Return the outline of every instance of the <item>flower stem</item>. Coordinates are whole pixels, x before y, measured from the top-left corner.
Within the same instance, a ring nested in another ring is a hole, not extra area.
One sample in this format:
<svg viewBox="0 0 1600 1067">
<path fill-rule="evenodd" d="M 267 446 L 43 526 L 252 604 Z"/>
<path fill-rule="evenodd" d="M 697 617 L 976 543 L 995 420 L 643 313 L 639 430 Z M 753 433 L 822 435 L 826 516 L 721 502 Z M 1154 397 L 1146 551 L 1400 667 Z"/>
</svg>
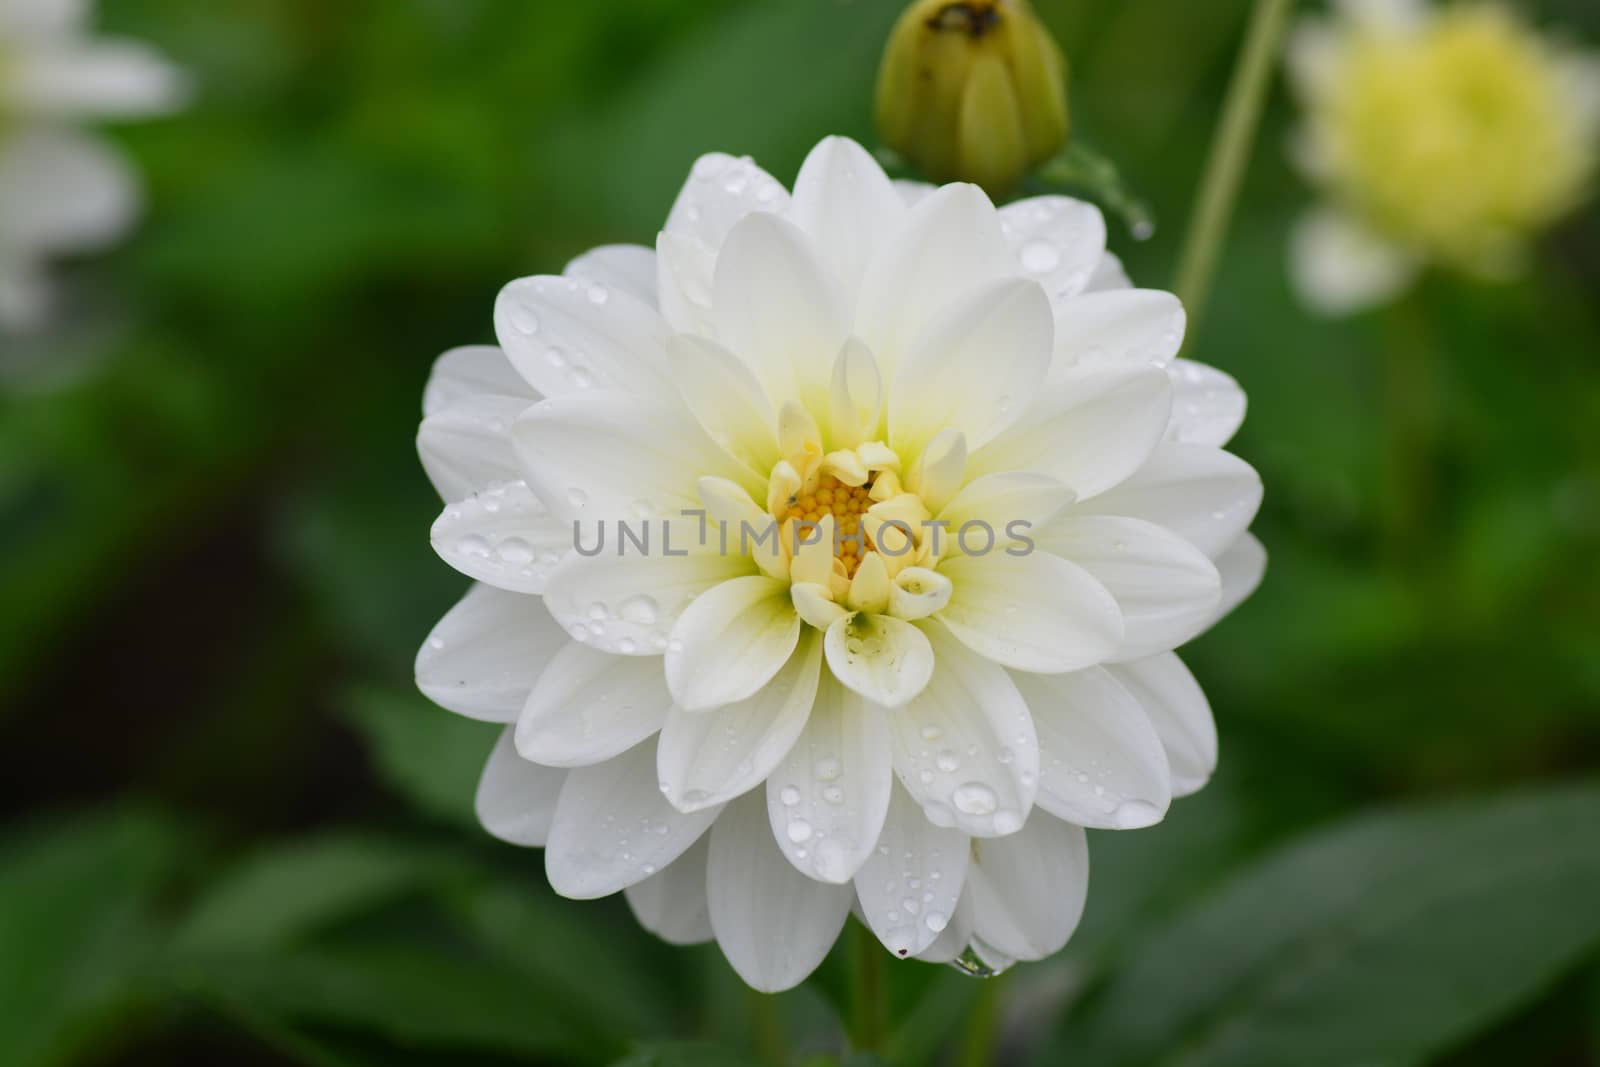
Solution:
<svg viewBox="0 0 1600 1067">
<path fill-rule="evenodd" d="M 777 998 L 771 995 L 749 990 L 753 1044 L 758 1060 L 769 1067 L 783 1067 L 787 1060 L 786 1041 L 783 1021 L 779 1013 Z"/>
<path fill-rule="evenodd" d="M 1429 311 L 1425 299 L 1426 288 L 1421 286 L 1383 314 L 1389 335 L 1381 352 L 1383 413 L 1386 431 L 1383 546 L 1390 565 L 1407 572 L 1415 565 L 1428 536 L 1427 521 L 1436 508 L 1435 448 L 1438 431 L 1439 385 Z"/>
<path fill-rule="evenodd" d="M 866 1052 L 882 1052 L 887 1035 L 887 1004 L 885 995 L 883 965 L 884 951 L 874 934 L 864 924 L 856 923 L 854 944 L 855 966 L 854 1014 L 853 1038 L 856 1050 Z"/>
<path fill-rule="evenodd" d="M 963 1038 L 959 1063 L 960 1067 L 990 1067 L 998 1061 L 997 1053 L 998 1028 L 1001 999 L 999 995 L 1004 975 L 981 980 L 977 996 L 970 1013 L 967 1029 Z"/>
<path fill-rule="evenodd" d="M 1256 0 L 1243 46 L 1227 94 L 1222 117 L 1215 134 L 1180 259 L 1176 292 L 1188 311 L 1191 327 L 1198 321 L 1210 292 L 1215 271 L 1253 146 L 1292 5 L 1292 0 Z"/>
</svg>

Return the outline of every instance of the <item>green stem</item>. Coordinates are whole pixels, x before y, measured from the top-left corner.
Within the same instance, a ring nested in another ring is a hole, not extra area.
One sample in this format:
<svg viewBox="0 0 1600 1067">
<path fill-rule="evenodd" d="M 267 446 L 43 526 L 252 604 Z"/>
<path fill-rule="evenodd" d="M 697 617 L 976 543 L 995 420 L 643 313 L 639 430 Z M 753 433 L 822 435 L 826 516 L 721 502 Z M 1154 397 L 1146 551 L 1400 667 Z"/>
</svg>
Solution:
<svg viewBox="0 0 1600 1067">
<path fill-rule="evenodd" d="M 1387 453 L 1385 467 L 1383 544 L 1389 565 L 1404 569 L 1414 565 L 1426 540 L 1428 521 L 1435 509 L 1435 442 L 1438 434 L 1439 386 L 1435 364 L 1435 346 L 1423 287 L 1417 289 L 1383 314 L 1389 337 L 1380 354 Z"/>
<path fill-rule="evenodd" d="M 1001 999 L 999 995 L 1004 976 L 998 975 L 981 981 L 978 995 L 972 1007 L 958 1062 L 961 1067 L 989 1067 L 998 1061 L 997 1046 Z"/>
<path fill-rule="evenodd" d="M 1256 0 L 1245 40 L 1225 101 L 1223 116 L 1216 131 L 1181 256 L 1176 291 L 1188 311 L 1191 326 L 1199 320 L 1208 297 L 1218 261 L 1252 149 L 1291 10 L 1293 0 Z"/>
<path fill-rule="evenodd" d="M 854 1043 L 858 1051 L 878 1053 L 882 1051 L 886 1040 L 888 1012 L 884 986 L 884 950 L 873 933 L 864 925 L 857 923 L 855 927 L 855 938 Z"/>
<path fill-rule="evenodd" d="M 749 990 L 751 1020 L 753 1045 L 758 1059 L 769 1067 L 784 1067 L 787 1059 L 787 1048 L 783 1021 L 778 1009 L 778 1002 L 775 996 Z"/>
</svg>

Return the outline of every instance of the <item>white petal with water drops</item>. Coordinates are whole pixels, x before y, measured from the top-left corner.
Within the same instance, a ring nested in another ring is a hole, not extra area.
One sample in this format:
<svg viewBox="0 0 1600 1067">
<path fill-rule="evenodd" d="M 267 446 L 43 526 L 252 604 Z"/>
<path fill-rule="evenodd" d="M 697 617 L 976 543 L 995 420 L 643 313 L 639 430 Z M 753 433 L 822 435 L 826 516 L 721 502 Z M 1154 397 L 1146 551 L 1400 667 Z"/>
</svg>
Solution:
<svg viewBox="0 0 1600 1067">
<path fill-rule="evenodd" d="M 431 538 L 435 550 L 443 561 L 469 577 L 512 592 L 542 594 L 549 575 L 572 548 L 572 529 L 553 517 L 523 481 L 491 484 L 455 503 L 448 504 L 433 526 Z"/>
<path fill-rule="evenodd" d="M 1009 241 L 1025 274 L 1038 282 L 1054 302 L 1063 302 L 1078 295 L 1086 288 L 1105 254 L 1106 228 L 1103 216 L 1097 208 L 1085 202 L 1062 196 L 1043 196 L 1017 201 L 999 210 Z"/>
<path fill-rule="evenodd" d="M 1015 958 L 1034 960 L 1053 954 L 1065 946 L 1082 915 L 1087 896 L 1089 859 L 1084 830 L 1037 811 L 1020 832 L 1007 837 L 975 843 L 975 860 L 968 870 L 967 891 L 972 898 L 974 937 Z"/>
<path fill-rule="evenodd" d="M 766 800 L 774 838 L 795 869 L 810 877 L 835 884 L 849 882 L 874 848 L 888 808 L 893 777 L 886 712 L 870 706 L 829 676 L 823 678 L 810 716 L 797 742 L 767 780 Z"/>
<path fill-rule="evenodd" d="M 884 946 L 898 957 L 915 956 L 927 950 L 951 924 L 963 889 L 970 851 L 968 835 L 954 829 L 937 827 L 927 821 L 918 805 L 898 784 L 893 789 L 885 822 L 875 847 L 855 877 L 855 888 L 863 917 Z"/>
<path fill-rule="evenodd" d="M 849 887 L 829 885 L 799 873 L 780 851 L 771 832 L 764 796 L 751 793 L 730 805 L 711 833 L 707 886 L 712 925 L 717 941 L 732 967 L 751 986 L 760 992 L 776 992 L 791 988 L 806 978 L 829 952 L 848 915 L 853 895 Z"/>
<path fill-rule="evenodd" d="M 747 699 L 769 682 L 788 661 L 797 644 L 802 623 L 794 609 L 787 585 L 764 576 L 733 578 L 700 595 L 679 618 L 673 629 L 665 660 L 667 682 L 679 707 L 692 711 L 709 709 Z"/>
<path fill-rule="evenodd" d="M 512 844 L 528 847 L 545 846 L 554 816 L 558 796 L 566 777 L 566 771 L 529 762 L 517 753 L 512 728 L 507 727 L 502 733 L 482 772 L 475 797 L 475 811 L 480 822 L 491 835 Z"/>
<path fill-rule="evenodd" d="M 572 767 L 589 765 L 617 756 L 660 730 L 672 704 L 659 663 L 655 658 L 614 656 L 572 641 L 552 658 L 538 678 L 516 725 L 517 750 L 526 758 L 551 766 Z"/>
<path fill-rule="evenodd" d="M 858 612 L 839 618 L 826 631 L 825 650 L 829 667 L 840 682 L 858 694 L 882 706 L 896 708 L 913 699 L 928 683 L 934 669 L 934 656 L 926 636 L 909 622 L 886 615 L 870 615 Z"/>
<path fill-rule="evenodd" d="M 1035 535 L 1039 547 L 1079 564 L 1112 594 L 1124 619 L 1124 639 L 1117 658 L 1135 658 L 1178 647 L 1208 628 L 1213 622 L 1221 594 L 1221 580 L 1216 567 L 1200 550 L 1170 531 L 1138 518 L 1068 514 Z"/>
<path fill-rule="evenodd" d="M 924 623 L 938 661 L 933 680 L 913 703 L 889 717 L 895 773 L 935 826 L 954 827 L 974 836 L 996 836 L 1017 832 L 1029 812 L 1037 787 L 1039 760 L 1037 738 L 1027 706 L 1004 669 L 967 650 L 936 623 Z"/>
<path fill-rule="evenodd" d="M 1139 703 L 1163 744 L 1170 768 L 1172 794 L 1177 797 L 1190 795 L 1205 785 L 1216 768 L 1218 757 L 1218 736 L 1210 705 L 1198 683 L 1176 654 L 1169 652 L 1139 660 L 1110 666 L 1107 670 Z"/>
<path fill-rule="evenodd" d="M 811 714 L 821 670 L 821 635 L 812 630 L 804 633 L 793 655 L 769 685 L 745 700 L 709 711 L 689 712 L 673 708 L 662 729 L 658 752 L 658 773 L 663 794 L 679 810 L 691 811 L 730 800 L 762 784 L 792 748 Z"/>
<path fill-rule="evenodd" d="M 952 556 L 940 566 L 954 586 L 953 598 L 938 619 L 969 648 L 1000 664 L 1022 670 L 1052 672 L 1075 670 L 1114 658 L 1123 645 L 1124 628 L 1119 606 L 1112 594 L 1081 566 L 1040 550 L 1018 556 L 999 550 L 983 556 Z"/>
<path fill-rule="evenodd" d="M 606 762 L 569 771 L 558 800 L 546 850 L 546 873 L 554 890 L 572 899 L 591 899 L 609 895 L 656 874 L 688 849 L 713 823 L 722 809 L 715 807 L 688 814 L 677 811 L 662 796 L 656 784 L 656 742 L 649 740 Z"/>
<path fill-rule="evenodd" d="M 1168 444 L 1158 449 L 1144 466 L 1115 488 L 1093 499 L 1075 504 L 1071 510 L 1084 514 L 1105 514 L 1144 519 L 1177 533 L 1214 560 L 1244 533 L 1260 506 L 1263 491 L 1260 477 L 1249 464 L 1225 451 L 1200 445 Z"/>
<path fill-rule="evenodd" d="M 463 715 L 484 721 L 511 722 L 518 716 L 541 668 L 570 638 L 537 600 L 478 584 L 434 628 L 416 657 L 415 675 L 418 688 L 435 703 Z"/>
<path fill-rule="evenodd" d="M 692 945 L 712 940 L 706 882 L 710 835 L 706 834 L 663 870 L 643 881 L 627 887 L 624 893 L 631 910 L 644 928 L 673 945 Z"/>
<path fill-rule="evenodd" d="M 1105 829 L 1139 829 L 1162 820 L 1171 800 L 1171 775 L 1162 742 L 1142 709 L 1139 701 L 1102 667 L 1058 675 L 1012 674 L 1012 679 L 1029 706 L 1037 730 L 1040 749 L 1040 777 L 1036 805 L 1051 814 L 1081 826 Z"/>
</svg>

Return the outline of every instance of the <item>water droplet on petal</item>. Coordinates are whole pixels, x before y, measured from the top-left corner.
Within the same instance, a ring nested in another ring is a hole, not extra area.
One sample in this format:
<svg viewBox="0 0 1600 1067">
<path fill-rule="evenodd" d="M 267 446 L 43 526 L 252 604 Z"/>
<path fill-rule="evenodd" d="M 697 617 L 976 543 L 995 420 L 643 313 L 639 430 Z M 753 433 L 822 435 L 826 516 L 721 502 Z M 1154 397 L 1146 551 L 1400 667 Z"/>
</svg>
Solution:
<svg viewBox="0 0 1600 1067">
<path fill-rule="evenodd" d="M 810 823 L 802 819 L 795 819 L 789 823 L 786 829 L 786 833 L 790 841 L 796 844 L 804 843 L 812 838 L 814 832 Z"/>
<path fill-rule="evenodd" d="M 994 812 L 998 802 L 994 790 L 980 782 L 969 782 L 955 788 L 951 796 L 952 801 L 957 809 L 968 815 L 986 815 Z"/>
<path fill-rule="evenodd" d="M 1025 270 L 1034 274 L 1044 274 L 1054 270 L 1060 265 L 1061 259 L 1059 251 L 1052 245 L 1044 241 L 1031 241 L 1021 250 L 1021 262 Z"/>
</svg>

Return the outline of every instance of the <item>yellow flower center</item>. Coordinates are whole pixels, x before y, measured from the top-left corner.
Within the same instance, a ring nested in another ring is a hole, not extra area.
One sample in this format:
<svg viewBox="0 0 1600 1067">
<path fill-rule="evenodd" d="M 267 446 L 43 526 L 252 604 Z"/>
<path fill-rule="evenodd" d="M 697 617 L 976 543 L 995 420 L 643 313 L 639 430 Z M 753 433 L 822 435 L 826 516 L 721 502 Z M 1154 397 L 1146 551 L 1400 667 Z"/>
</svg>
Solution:
<svg viewBox="0 0 1600 1067">
<path fill-rule="evenodd" d="M 862 530 L 862 519 L 874 502 L 869 496 L 872 481 L 860 486 L 848 486 L 831 475 L 821 477 L 814 489 L 795 499 L 782 519 L 792 519 L 820 529 L 823 518 L 832 515 L 837 533 L 833 555 L 843 563 L 846 576 L 853 577 L 871 543 Z"/>
</svg>

